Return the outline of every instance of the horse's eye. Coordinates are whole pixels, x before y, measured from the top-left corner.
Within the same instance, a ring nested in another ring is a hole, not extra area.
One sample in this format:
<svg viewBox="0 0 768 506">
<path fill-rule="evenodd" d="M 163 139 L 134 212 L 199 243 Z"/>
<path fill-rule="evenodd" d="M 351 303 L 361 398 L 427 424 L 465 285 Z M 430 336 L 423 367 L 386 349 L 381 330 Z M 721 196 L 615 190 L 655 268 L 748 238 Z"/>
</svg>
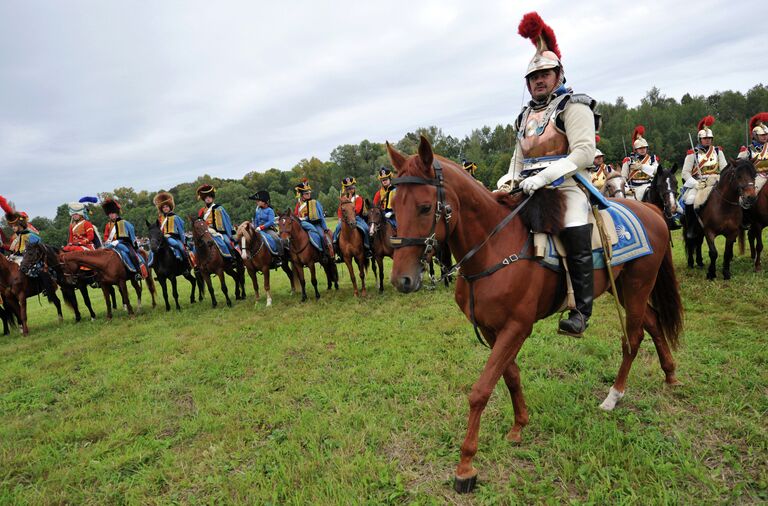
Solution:
<svg viewBox="0 0 768 506">
<path fill-rule="evenodd" d="M 418 206 L 418 211 L 420 215 L 425 215 L 429 213 L 430 212 L 432 207 L 431 204 L 424 204 Z"/>
</svg>

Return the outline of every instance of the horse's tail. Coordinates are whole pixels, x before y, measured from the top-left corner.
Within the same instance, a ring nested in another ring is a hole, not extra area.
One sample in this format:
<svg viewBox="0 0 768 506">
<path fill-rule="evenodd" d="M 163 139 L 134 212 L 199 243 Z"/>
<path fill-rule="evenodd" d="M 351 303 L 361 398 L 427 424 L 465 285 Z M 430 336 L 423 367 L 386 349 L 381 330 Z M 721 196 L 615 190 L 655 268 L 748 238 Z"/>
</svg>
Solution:
<svg viewBox="0 0 768 506">
<path fill-rule="evenodd" d="M 738 241 L 739 255 L 743 256 L 745 253 L 745 238 L 746 232 L 741 226 L 739 232 L 738 237 Z"/>
<path fill-rule="evenodd" d="M 663 336 L 672 349 L 677 349 L 679 342 L 679 338 L 683 325 L 683 307 L 680 295 L 678 282 L 676 278 L 672 256 L 671 247 L 667 247 L 667 250 L 662 261 L 651 295 L 651 303 L 657 314 L 660 328 Z"/>
<path fill-rule="evenodd" d="M 77 306 L 77 302 L 75 292 L 75 288 L 67 286 L 62 283 L 59 287 L 61 290 L 64 301 L 67 306 L 74 310 Z"/>
</svg>

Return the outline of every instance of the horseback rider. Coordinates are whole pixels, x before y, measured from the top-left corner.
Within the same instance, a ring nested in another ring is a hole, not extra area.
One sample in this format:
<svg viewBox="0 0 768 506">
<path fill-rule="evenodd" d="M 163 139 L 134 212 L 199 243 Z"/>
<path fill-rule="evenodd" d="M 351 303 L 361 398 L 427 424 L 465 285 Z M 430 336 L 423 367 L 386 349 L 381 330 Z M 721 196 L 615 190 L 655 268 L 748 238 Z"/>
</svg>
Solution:
<svg viewBox="0 0 768 506">
<path fill-rule="evenodd" d="M 594 159 L 596 125 L 600 117 L 593 112 L 597 102 L 585 94 L 577 94 L 564 86 L 565 77 L 554 33 L 536 13 L 528 13 L 523 19 L 519 28 L 520 35 L 530 39 L 536 47 L 536 52 L 529 64 L 525 76 L 528 90 L 533 98 L 523 109 L 516 121 L 517 143 L 508 174 L 499 179 L 497 185 L 500 191 L 510 191 L 517 185 L 528 195 L 550 184 L 563 194 L 566 206 L 564 219 L 565 227 L 559 236 L 567 251 L 566 257 L 575 294 L 576 306 L 559 324 L 559 332 L 577 337 L 582 336 L 592 312 L 593 295 L 593 268 L 591 238 L 592 226 L 588 221 L 591 209 L 589 199 L 574 177 L 588 181 L 588 168 Z"/>
<path fill-rule="evenodd" d="M 108 218 L 103 235 L 103 243 L 105 248 L 109 249 L 113 249 L 122 254 L 121 257 L 126 258 L 130 261 L 134 269 L 136 279 L 140 280 L 148 278 L 148 271 L 143 259 L 139 254 L 136 239 L 134 226 L 120 216 L 121 212 L 121 206 L 115 199 L 108 197 L 102 201 L 102 208 Z"/>
<path fill-rule="evenodd" d="M 768 113 L 764 112 L 751 117 L 750 126 L 752 134 L 752 140 L 749 146 L 742 146 L 738 155 L 738 159 L 746 159 L 751 161 L 756 169 L 757 175 L 755 179 L 755 190 L 758 195 L 768 179 L 768 125 Z"/>
<path fill-rule="evenodd" d="M 330 232 L 325 221 L 324 211 L 320 202 L 312 198 L 312 190 L 306 177 L 294 187 L 297 194 L 298 201 L 294 209 L 294 213 L 302 223 L 302 227 L 309 232 L 309 228 L 313 228 L 324 243 L 325 248 L 321 252 L 323 256 L 323 263 L 327 262 L 334 258 L 334 254 L 333 243 Z"/>
<path fill-rule="evenodd" d="M 72 202 L 68 204 L 68 212 L 70 216 L 69 235 L 67 245 L 62 247 L 62 251 L 66 252 L 79 251 L 92 251 L 96 249 L 95 241 L 96 237 L 96 232 L 94 226 L 89 220 L 88 211 L 85 205 L 80 202 Z"/>
<path fill-rule="evenodd" d="M 239 254 L 238 249 L 234 243 L 231 219 L 223 206 L 215 203 L 215 188 L 209 184 L 202 184 L 196 189 L 197 197 L 204 202 L 205 206 L 199 210 L 198 214 L 199 218 L 204 220 L 208 225 L 210 234 L 214 239 L 227 247 L 230 255 L 235 256 Z"/>
<path fill-rule="evenodd" d="M 603 187 L 607 178 L 613 171 L 613 166 L 604 163 L 604 154 L 600 149 L 596 148 L 592 167 L 590 167 L 591 177 L 591 182 L 597 189 L 602 190 Z M 596 145 L 600 140 L 599 135 L 596 135 Z"/>
<path fill-rule="evenodd" d="M 153 199 L 153 203 L 159 212 L 157 220 L 161 231 L 178 258 L 185 261 L 187 266 L 191 266 L 189 255 L 186 247 L 184 222 L 182 218 L 174 213 L 175 205 L 175 201 L 173 195 L 168 192 L 158 192 Z"/>
<path fill-rule="evenodd" d="M 33 229 L 28 222 L 28 218 L 26 213 L 16 211 L 7 201 L 3 196 L 0 196 L 0 206 L 5 212 L 6 221 L 14 232 L 9 247 L 8 259 L 20 265 L 25 251 L 28 245 L 40 243 L 41 239 L 36 229 Z"/>
<path fill-rule="evenodd" d="M 267 238 L 271 239 L 277 253 L 278 254 L 272 255 L 272 263 L 271 267 L 279 267 L 282 263 L 281 259 L 282 255 L 282 242 L 279 237 L 277 224 L 274 210 L 270 204 L 270 195 L 268 191 L 261 190 L 248 197 L 251 200 L 255 200 L 257 206 L 254 214 L 253 225 L 257 231 L 264 236 L 264 241 L 267 242 Z"/>
<path fill-rule="evenodd" d="M 698 143 L 694 148 L 687 151 L 682 168 L 682 178 L 684 185 L 682 200 L 685 205 L 684 211 L 685 219 L 688 224 L 694 223 L 697 219 L 694 212 L 694 202 L 699 191 L 709 186 L 714 186 L 719 180 L 719 174 L 728 164 L 722 147 L 713 145 L 713 133 L 710 127 L 714 124 L 714 116 L 706 116 L 698 122 Z M 689 225 L 686 234 L 692 239 L 696 231 Z"/>
<path fill-rule="evenodd" d="M 373 204 L 381 208 L 385 217 L 392 227 L 396 236 L 396 230 L 397 226 L 395 214 L 392 205 L 394 197 L 396 193 L 396 187 L 392 185 L 392 171 L 385 167 L 381 167 L 378 172 L 378 178 L 382 187 L 374 194 Z"/>
<path fill-rule="evenodd" d="M 364 198 L 356 193 L 356 179 L 353 177 L 346 177 L 341 181 L 342 187 L 341 195 L 350 199 L 354 205 L 355 216 L 357 225 L 363 234 L 363 238 L 365 253 L 366 257 L 372 257 L 367 221 L 367 210 Z M 333 234 L 333 242 L 336 253 L 340 256 L 341 254 L 338 247 L 338 243 L 342 225 L 342 209 L 340 204 L 337 210 L 337 215 L 339 220 Z"/>
<path fill-rule="evenodd" d="M 644 137 L 645 129 L 642 125 L 637 125 L 633 133 L 633 152 L 629 156 L 624 158 L 621 172 L 636 200 L 642 201 L 644 195 L 652 181 L 659 164 L 658 156 L 648 153 L 649 145 Z"/>
</svg>

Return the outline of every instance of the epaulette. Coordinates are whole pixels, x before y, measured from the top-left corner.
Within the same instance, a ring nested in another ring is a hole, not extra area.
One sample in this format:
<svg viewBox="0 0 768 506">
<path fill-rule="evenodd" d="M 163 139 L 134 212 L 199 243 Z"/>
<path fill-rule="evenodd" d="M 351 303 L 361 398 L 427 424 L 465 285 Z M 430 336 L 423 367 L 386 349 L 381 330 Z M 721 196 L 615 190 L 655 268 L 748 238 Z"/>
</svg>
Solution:
<svg viewBox="0 0 768 506">
<path fill-rule="evenodd" d="M 748 151 L 748 148 L 745 146 L 741 146 L 740 150 L 738 151 L 743 152 Z"/>
<path fill-rule="evenodd" d="M 198 217 L 202 217 L 204 214 L 204 209 L 206 208 L 201 208 L 198 213 Z"/>
<path fill-rule="evenodd" d="M 623 159 L 622 163 L 627 163 L 631 161 L 630 156 L 629 158 L 628 156 Z"/>
<path fill-rule="evenodd" d="M 687 155 L 691 155 L 694 154 L 694 150 L 693 149 L 689 149 L 688 151 L 687 149 Z"/>
<path fill-rule="evenodd" d="M 569 102 L 574 103 L 578 103 L 588 105 L 590 109 L 594 109 L 597 104 L 597 101 L 587 95 L 582 93 L 572 94 L 570 97 Z"/>
</svg>

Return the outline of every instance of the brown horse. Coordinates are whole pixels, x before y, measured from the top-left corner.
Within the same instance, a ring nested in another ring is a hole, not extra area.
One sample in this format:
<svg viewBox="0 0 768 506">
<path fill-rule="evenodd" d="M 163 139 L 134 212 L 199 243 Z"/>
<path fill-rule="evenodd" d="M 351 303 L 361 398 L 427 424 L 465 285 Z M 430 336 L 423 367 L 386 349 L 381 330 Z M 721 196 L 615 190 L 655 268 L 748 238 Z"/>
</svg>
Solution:
<svg viewBox="0 0 768 506">
<path fill-rule="evenodd" d="M 231 307 L 232 303 L 229 297 L 224 274 L 228 274 L 235 280 L 235 300 L 245 299 L 244 267 L 239 258 L 235 255 L 230 259 L 225 258 L 221 253 L 210 232 L 208 223 L 202 219 L 194 219 L 193 224 L 193 238 L 198 266 L 201 274 L 208 288 L 212 303 L 212 307 L 218 307 L 210 275 L 214 274 L 219 278 L 222 291 L 225 297 L 227 306 Z"/>
<path fill-rule="evenodd" d="M 81 267 L 89 268 L 96 273 L 96 278 L 102 290 L 107 308 L 107 319 L 111 319 L 113 314 L 111 300 L 113 293 L 113 287 L 117 285 L 123 304 L 129 315 L 135 315 L 127 289 L 127 282 L 132 283 L 137 295 L 137 309 L 141 310 L 141 303 L 142 289 L 141 282 L 136 280 L 134 273 L 128 270 L 117 251 L 105 248 L 92 251 L 83 251 L 63 252 L 59 254 L 59 259 L 63 268 L 65 278 L 73 284 L 82 273 Z M 152 298 L 152 308 L 156 307 L 154 279 L 150 276 L 146 278 L 147 286 Z M 146 255 L 143 251 L 139 251 L 146 263 Z"/>
<path fill-rule="evenodd" d="M 11 314 L 10 321 L 13 321 L 13 315 L 20 322 L 23 336 L 29 335 L 27 305 L 27 298 L 43 293 L 56 308 L 59 321 L 63 320 L 60 300 L 56 294 L 58 287 L 57 283 L 48 274 L 29 278 L 17 264 L 7 259 L 4 255 L 0 254 L 0 298 L 4 302 L 7 312 Z M 68 305 L 73 306 L 69 292 L 63 292 L 65 301 Z"/>
<path fill-rule="evenodd" d="M 757 200 L 753 208 L 749 211 L 751 224 L 748 235 L 750 248 L 750 255 L 754 262 L 754 269 L 756 273 L 762 271 L 761 260 L 761 254 L 763 249 L 762 232 L 763 228 L 768 226 L 768 184 L 764 184 L 757 197 Z"/>
<path fill-rule="evenodd" d="M 477 451 L 481 415 L 499 379 L 503 377 L 511 395 L 515 416 L 514 424 L 507 435 L 509 441 L 519 442 L 528 418 L 516 357 L 536 322 L 555 312 L 564 294 L 558 291 L 561 275 L 548 269 L 526 254 L 531 229 L 557 233 L 562 226 L 564 204 L 560 193 L 552 190 L 540 190 L 525 200 L 504 194 L 494 194 L 474 183 L 459 165 L 443 157 L 435 157 L 428 141 L 422 136 L 417 155 L 406 157 L 387 144 L 390 159 L 398 174 L 393 183 L 398 185 L 395 211 L 398 217 L 398 241 L 392 273 L 392 282 L 399 291 L 407 293 L 420 289 L 425 250 L 436 243 L 447 242 L 458 261 L 461 275 L 456 283 L 455 300 L 467 317 L 475 323 L 491 347 L 491 352 L 481 376 L 472 388 L 469 398 L 470 410 L 466 437 L 461 447 L 461 457 L 455 476 L 455 489 L 460 492 L 472 491 L 478 473 L 471 463 Z M 668 230 L 662 215 L 656 208 L 634 201 L 625 203 L 645 225 L 653 253 L 614 267 L 620 300 L 625 309 L 628 344 L 623 346 L 623 359 L 616 379 L 601 407 L 610 411 L 624 394 L 629 371 L 646 330 L 652 337 L 668 384 L 678 384 L 670 348 L 676 347 L 682 324 L 682 308 L 673 264 Z M 594 283 L 596 294 L 604 293 L 610 285 L 605 270 L 597 270 Z"/>
<path fill-rule="evenodd" d="M 279 215 L 278 222 L 281 239 L 287 243 L 288 254 L 292 267 L 294 280 L 298 279 L 302 292 L 302 302 L 307 300 L 303 267 L 309 267 L 311 280 L 315 293 L 316 300 L 320 297 L 317 287 L 317 281 L 315 269 L 315 263 L 320 263 L 325 271 L 329 290 L 334 286 L 338 290 L 338 273 L 332 258 L 326 262 L 322 262 L 323 255 L 311 245 L 308 232 L 302 228 L 300 220 L 291 210 L 287 210 Z"/>
<path fill-rule="evenodd" d="M 719 235 L 724 235 L 726 243 L 723 261 L 723 277 L 726 281 L 731 278 L 730 266 L 733 256 L 733 249 L 735 241 L 743 234 L 741 227 L 743 216 L 743 209 L 749 209 L 756 201 L 755 186 L 756 170 L 749 160 L 730 160 L 729 165 L 721 172 L 720 177 L 703 206 L 697 212 L 701 225 L 702 233 L 708 244 L 710 263 L 707 274 L 707 279 L 712 280 L 716 278 L 716 264 L 718 255 L 715 239 Z M 688 243 L 695 244 L 697 238 L 686 240 L 687 247 L 690 256 L 695 249 L 688 247 Z"/>
<path fill-rule="evenodd" d="M 260 299 L 257 273 L 261 272 L 264 278 L 264 287 L 267 298 L 266 306 L 269 307 L 273 304 L 270 289 L 270 271 L 279 259 L 282 269 L 288 277 L 291 287 L 291 294 L 295 293 L 292 273 L 287 258 L 277 258 L 272 255 L 263 238 L 250 221 L 244 221 L 237 229 L 235 240 L 241 245 L 241 255 L 246 269 L 251 279 L 256 296 L 256 300 Z"/>
<path fill-rule="evenodd" d="M 391 243 L 390 238 L 395 235 L 395 231 L 389 221 L 385 219 L 384 212 L 379 206 L 373 206 L 369 211 L 368 218 L 370 226 L 371 245 L 374 258 L 372 264 L 374 275 L 378 275 L 379 293 L 383 293 L 384 288 L 383 281 L 384 274 L 383 269 L 383 260 L 384 256 L 392 258 L 394 251 Z"/>
<path fill-rule="evenodd" d="M 603 195 L 609 198 L 626 198 L 626 183 L 620 171 L 613 171 L 606 179 L 605 183 L 601 191 Z"/>
<path fill-rule="evenodd" d="M 356 297 L 360 294 L 352 263 L 353 259 L 357 264 L 362 287 L 362 297 L 366 296 L 365 276 L 368 266 L 368 260 L 365 255 L 365 251 L 363 233 L 357 227 L 355 208 L 354 202 L 345 195 L 340 198 L 341 220 L 341 228 L 338 241 L 339 247 L 339 253 L 342 257 L 348 269 L 353 286 L 354 294 Z"/>
</svg>

